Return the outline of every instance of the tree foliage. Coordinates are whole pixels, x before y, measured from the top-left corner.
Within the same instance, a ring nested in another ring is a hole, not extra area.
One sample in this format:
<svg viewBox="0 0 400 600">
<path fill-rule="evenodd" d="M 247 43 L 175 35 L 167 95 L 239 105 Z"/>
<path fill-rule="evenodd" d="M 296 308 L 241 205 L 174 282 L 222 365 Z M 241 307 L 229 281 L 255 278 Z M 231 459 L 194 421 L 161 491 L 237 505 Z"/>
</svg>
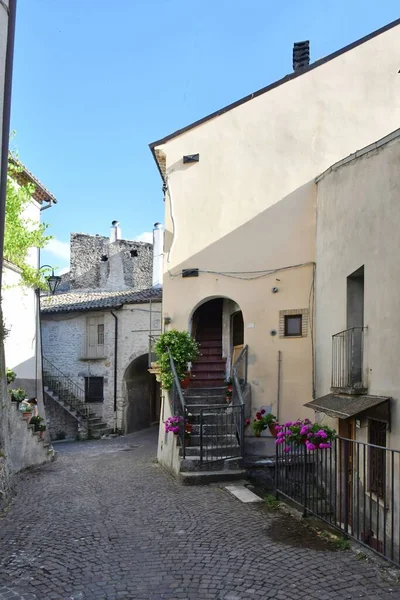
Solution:
<svg viewBox="0 0 400 600">
<path fill-rule="evenodd" d="M 29 263 L 29 251 L 33 248 L 44 248 L 52 237 L 45 234 L 48 225 L 37 222 L 27 217 L 25 212 L 35 191 L 35 186 L 31 184 L 20 185 L 16 181 L 16 175 L 23 169 L 9 160 L 8 167 L 5 225 L 3 257 L 21 269 L 22 284 L 32 287 L 46 289 L 45 273 L 39 271 Z"/>
</svg>

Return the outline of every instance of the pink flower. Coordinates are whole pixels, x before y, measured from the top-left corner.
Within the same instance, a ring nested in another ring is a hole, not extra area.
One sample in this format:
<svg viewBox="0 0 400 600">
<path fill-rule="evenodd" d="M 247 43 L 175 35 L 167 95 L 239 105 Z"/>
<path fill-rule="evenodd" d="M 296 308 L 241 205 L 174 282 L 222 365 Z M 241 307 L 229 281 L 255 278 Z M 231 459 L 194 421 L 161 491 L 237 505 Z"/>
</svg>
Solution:
<svg viewBox="0 0 400 600">
<path fill-rule="evenodd" d="M 250 425 L 250 421 L 251 423 L 250 419 L 246 419 L 245 421 L 245 425 L 247 426 Z"/>
<path fill-rule="evenodd" d="M 327 449 L 331 448 L 331 443 L 320 443 L 319 446 L 319 448 L 323 449 Z"/>
<path fill-rule="evenodd" d="M 305 443 L 307 449 L 311 451 L 316 450 L 316 446 L 310 442 L 308 441 L 306 441 L 306 445 Z"/>
<path fill-rule="evenodd" d="M 281 431 L 277 433 L 277 437 L 280 438 L 282 438 L 286 436 L 286 433 L 282 431 Z"/>
<path fill-rule="evenodd" d="M 279 432 L 282 430 L 282 426 L 278 425 L 276 425 L 276 431 Z"/>
<path fill-rule="evenodd" d="M 285 443 L 285 438 L 281 437 L 282 438 L 277 438 L 275 441 L 275 442 L 277 445 L 281 445 L 281 444 Z"/>
<path fill-rule="evenodd" d="M 322 429 L 318 431 L 316 435 L 317 436 L 322 438 L 325 439 L 328 437 L 327 433 L 323 430 Z"/>
<path fill-rule="evenodd" d="M 305 425 L 301 428 L 300 433 L 301 435 L 305 435 L 308 434 L 309 430 L 309 426 L 308 425 Z"/>
<path fill-rule="evenodd" d="M 267 412 L 265 411 L 267 410 L 263 409 L 260 411 L 261 415 L 263 415 Z"/>
<path fill-rule="evenodd" d="M 285 454 L 286 453 L 290 452 L 290 446 L 286 446 L 284 449 Z"/>
<path fill-rule="evenodd" d="M 256 413 L 256 417 L 259 421 L 262 417 L 261 416 L 261 413 L 259 412 Z"/>
<path fill-rule="evenodd" d="M 292 422 L 289 421 L 285 423 L 284 426 L 286 427 L 290 427 L 292 426 Z"/>
</svg>

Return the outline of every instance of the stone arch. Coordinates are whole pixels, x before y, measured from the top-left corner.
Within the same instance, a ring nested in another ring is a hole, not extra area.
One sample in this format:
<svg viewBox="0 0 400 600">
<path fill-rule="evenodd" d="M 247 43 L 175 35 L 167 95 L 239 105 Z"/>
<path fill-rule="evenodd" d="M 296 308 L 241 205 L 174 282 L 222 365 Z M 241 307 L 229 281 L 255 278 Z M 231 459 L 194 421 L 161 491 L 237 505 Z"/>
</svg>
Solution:
<svg viewBox="0 0 400 600">
<path fill-rule="evenodd" d="M 131 362 L 127 368 L 124 375 L 124 385 L 126 398 L 124 405 L 123 428 L 125 434 L 147 428 L 159 421 L 160 409 L 160 388 L 153 375 L 148 372 L 148 353 L 136 357 Z"/>
<path fill-rule="evenodd" d="M 199 301 L 191 312 L 189 320 L 189 331 L 201 345 L 205 350 L 204 355 L 208 354 L 215 357 L 215 362 L 226 358 L 226 376 L 229 377 L 231 373 L 232 364 L 239 355 L 244 343 L 244 325 L 243 314 L 239 305 L 232 299 L 226 296 L 210 296 Z M 203 363 L 206 361 L 203 355 Z M 241 328 L 240 333 L 237 328 Z M 208 367 L 213 368 L 211 364 Z M 214 349 L 210 348 L 214 345 Z M 195 366 L 195 370 L 199 367 Z"/>
</svg>

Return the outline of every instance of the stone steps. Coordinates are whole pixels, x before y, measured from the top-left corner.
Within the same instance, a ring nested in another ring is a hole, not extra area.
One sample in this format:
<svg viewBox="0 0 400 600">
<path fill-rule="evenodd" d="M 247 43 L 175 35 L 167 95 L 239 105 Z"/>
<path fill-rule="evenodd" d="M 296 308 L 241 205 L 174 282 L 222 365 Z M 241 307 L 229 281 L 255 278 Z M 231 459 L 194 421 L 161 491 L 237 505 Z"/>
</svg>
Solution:
<svg viewBox="0 0 400 600">
<path fill-rule="evenodd" d="M 234 471 L 226 470 L 204 471 L 182 472 L 180 474 L 180 480 L 183 485 L 206 485 L 214 483 L 227 482 L 246 479 L 246 471 L 241 469 Z"/>
</svg>

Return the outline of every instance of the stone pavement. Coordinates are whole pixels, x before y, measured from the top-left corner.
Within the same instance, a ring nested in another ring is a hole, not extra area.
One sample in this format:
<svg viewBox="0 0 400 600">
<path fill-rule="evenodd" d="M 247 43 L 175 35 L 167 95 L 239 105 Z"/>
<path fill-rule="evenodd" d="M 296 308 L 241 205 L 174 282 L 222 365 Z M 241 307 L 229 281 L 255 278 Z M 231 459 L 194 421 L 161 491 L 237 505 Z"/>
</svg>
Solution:
<svg viewBox="0 0 400 600">
<path fill-rule="evenodd" d="M 357 560 L 353 553 L 333 551 L 300 524 L 289 517 L 266 512 L 265 507 L 244 505 L 220 487 L 181 487 L 155 463 L 155 431 L 134 434 L 119 439 L 58 445 L 59 454 L 56 462 L 20 476 L 17 496 L 9 511 L 0 522 L 0 600 L 162 600 L 254 600 L 258 598 L 338 600 L 363 597 L 372 600 L 400 598 L 400 588 L 382 579 L 372 564 Z"/>
</svg>

